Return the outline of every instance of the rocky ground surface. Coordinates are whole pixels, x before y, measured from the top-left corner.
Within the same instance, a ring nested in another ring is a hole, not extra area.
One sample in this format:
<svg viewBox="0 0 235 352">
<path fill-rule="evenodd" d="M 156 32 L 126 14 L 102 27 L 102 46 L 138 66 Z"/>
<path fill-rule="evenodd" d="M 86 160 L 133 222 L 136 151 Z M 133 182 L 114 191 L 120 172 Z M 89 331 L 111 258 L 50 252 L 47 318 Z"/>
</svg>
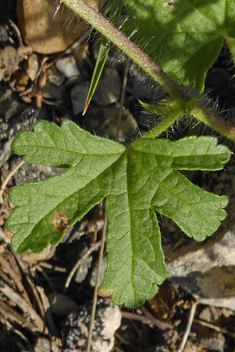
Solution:
<svg viewBox="0 0 235 352">
<path fill-rule="evenodd" d="M 11 235 L 3 226 L 13 207 L 7 196 L 10 187 L 26 182 L 39 181 L 59 173 L 60 169 L 24 164 L 17 170 L 21 158 L 11 153 L 11 143 L 21 130 L 31 130 L 38 119 L 44 119 L 59 124 L 65 119 L 70 119 L 91 132 L 127 143 L 158 122 L 158 118 L 141 108 L 137 98 L 153 103 L 165 94 L 150 78 L 145 76 L 120 53 L 113 48 L 109 55 L 105 69 L 86 115 L 82 116 L 83 109 L 99 45 L 99 37 L 92 35 L 88 28 L 69 12 L 53 1 L 9 0 L 0 3 L 0 178 L 1 185 L 0 203 L 0 352 L 27 351 L 45 352 L 54 351 L 86 351 L 91 308 L 101 234 L 104 224 L 104 204 L 98 205 L 73 227 L 68 229 L 62 243 L 55 248 L 51 246 L 39 254 L 30 253 L 20 256 L 12 253 L 10 245 Z M 121 352 L 159 352 L 178 351 L 191 317 L 193 321 L 184 350 L 186 352 L 213 351 L 235 351 L 235 226 L 235 159 L 233 155 L 223 171 L 215 173 L 195 172 L 190 176 L 192 181 L 205 189 L 229 197 L 228 215 L 221 227 L 213 236 L 202 243 L 197 243 L 183 235 L 174 223 L 164 218 L 160 219 L 163 236 L 162 242 L 168 267 L 171 271 L 169 279 L 161 286 L 157 295 L 143 306 L 135 310 L 114 306 L 109 299 L 98 299 L 91 350 L 98 352 L 114 351 Z M 219 58 L 208 73 L 205 91 L 222 112 L 223 119 L 234 120 L 235 90 L 234 69 L 227 49 L 223 48 Z M 194 126 L 194 122 L 185 121 L 167 131 L 170 138 L 175 139 L 191 134 L 193 128 L 198 128 L 199 133 L 210 134 L 203 126 Z M 119 104 L 125 78 L 124 106 Z M 225 143 L 234 151 L 234 145 L 219 136 L 219 142 Z M 104 256 L 102 264 L 102 273 L 105 269 L 106 260 Z"/>
</svg>

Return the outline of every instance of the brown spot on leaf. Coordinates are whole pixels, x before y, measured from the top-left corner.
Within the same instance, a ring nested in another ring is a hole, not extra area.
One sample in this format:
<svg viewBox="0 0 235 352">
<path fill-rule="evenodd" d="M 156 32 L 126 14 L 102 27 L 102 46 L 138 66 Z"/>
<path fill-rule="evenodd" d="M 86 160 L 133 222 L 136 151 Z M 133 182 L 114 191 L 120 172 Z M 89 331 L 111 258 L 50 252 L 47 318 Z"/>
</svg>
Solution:
<svg viewBox="0 0 235 352">
<path fill-rule="evenodd" d="M 69 223 L 69 219 L 66 214 L 63 213 L 59 211 L 58 211 L 54 214 L 53 223 L 54 227 L 59 231 L 61 232 L 67 227 Z"/>
</svg>

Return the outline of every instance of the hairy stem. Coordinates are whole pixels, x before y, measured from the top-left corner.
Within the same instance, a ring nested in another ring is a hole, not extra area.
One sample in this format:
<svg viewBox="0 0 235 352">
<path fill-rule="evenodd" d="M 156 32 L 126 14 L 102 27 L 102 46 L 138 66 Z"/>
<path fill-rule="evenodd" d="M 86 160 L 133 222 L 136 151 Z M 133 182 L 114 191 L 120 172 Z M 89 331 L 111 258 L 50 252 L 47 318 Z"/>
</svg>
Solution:
<svg viewBox="0 0 235 352">
<path fill-rule="evenodd" d="M 166 73 L 139 48 L 101 15 L 81 0 L 62 0 L 62 2 L 70 8 L 83 19 L 92 26 L 121 50 L 138 65 L 157 82 L 161 85 L 166 92 L 173 98 L 180 100 L 186 104 L 186 103 L 192 99 L 183 87 L 177 85 Z M 235 128 L 218 117 L 212 112 L 203 107 L 199 103 L 195 103 L 195 108 L 192 109 L 192 114 L 199 120 L 235 142 Z M 165 123 L 166 128 L 170 126 L 174 121 L 170 118 L 169 124 Z"/>
<path fill-rule="evenodd" d="M 235 127 L 234 127 L 229 123 L 228 122 L 221 119 L 215 114 L 211 111 L 202 107 L 199 103 L 196 103 L 190 114 L 196 117 L 197 119 L 205 124 L 234 142 L 235 142 Z"/>
<path fill-rule="evenodd" d="M 169 115 L 162 120 L 159 125 L 155 127 L 144 135 L 144 138 L 155 138 L 165 131 L 178 119 L 181 114 L 182 116 L 182 111 L 176 111 L 169 113 Z"/>
</svg>

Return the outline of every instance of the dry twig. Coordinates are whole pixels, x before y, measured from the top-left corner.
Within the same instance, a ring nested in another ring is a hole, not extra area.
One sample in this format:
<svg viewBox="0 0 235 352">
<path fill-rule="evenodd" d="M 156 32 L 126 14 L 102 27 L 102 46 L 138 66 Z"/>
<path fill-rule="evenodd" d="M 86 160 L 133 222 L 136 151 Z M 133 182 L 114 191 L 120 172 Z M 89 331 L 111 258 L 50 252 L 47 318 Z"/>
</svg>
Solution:
<svg viewBox="0 0 235 352">
<path fill-rule="evenodd" d="M 232 337 L 235 338 L 235 333 L 219 327 L 210 323 L 205 322 L 201 320 L 195 319 L 194 318 L 194 322 L 202 325 L 203 326 L 207 327 L 222 333 L 224 334 Z"/>
<path fill-rule="evenodd" d="M 184 335 L 179 348 L 178 351 L 179 352 L 183 352 L 185 346 L 189 335 L 194 318 L 196 310 L 196 308 L 198 304 L 197 300 L 196 302 L 193 302 L 191 308 L 187 325 Z"/>
<path fill-rule="evenodd" d="M 152 324 L 153 324 L 159 328 L 159 329 L 163 330 L 168 329 L 172 329 L 173 327 L 172 325 L 155 318 L 143 305 L 140 309 L 141 309 L 141 310 L 148 319 L 151 320 Z"/>
<path fill-rule="evenodd" d="M 150 324 L 155 325 L 157 328 L 161 328 L 159 327 L 160 325 L 162 330 L 165 330 L 167 328 L 171 329 L 173 326 L 169 324 L 162 322 L 155 318 L 151 316 L 151 318 L 149 315 L 149 317 L 133 313 L 124 311 L 122 311 L 121 314 L 123 318 L 125 318 L 139 321 L 143 323 L 144 324 Z M 162 328 L 163 326 L 165 328 L 163 329 Z"/>
<path fill-rule="evenodd" d="M 0 192 L 0 204 L 3 204 L 3 201 L 2 196 L 3 192 L 5 189 L 8 183 L 11 178 L 15 173 L 25 162 L 23 159 L 22 161 L 20 161 L 18 165 L 10 172 L 4 181 L 1 187 Z"/>
<path fill-rule="evenodd" d="M 87 352 L 90 352 L 91 347 L 92 333 L 94 324 L 96 308 L 97 300 L 97 295 L 99 283 L 99 278 L 103 255 L 105 242 L 106 238 L 106 234 L 107 224 L 106 214 L 105 213 L 105 217 L 104 226 L 102 232 L 101 242 L 100 247 L 98 263 L 97 273 L 95 286 L 93 295 L 93 299 L 91 313 L 90 324 L 88 337 L 87 348 Z"/>
</svg>

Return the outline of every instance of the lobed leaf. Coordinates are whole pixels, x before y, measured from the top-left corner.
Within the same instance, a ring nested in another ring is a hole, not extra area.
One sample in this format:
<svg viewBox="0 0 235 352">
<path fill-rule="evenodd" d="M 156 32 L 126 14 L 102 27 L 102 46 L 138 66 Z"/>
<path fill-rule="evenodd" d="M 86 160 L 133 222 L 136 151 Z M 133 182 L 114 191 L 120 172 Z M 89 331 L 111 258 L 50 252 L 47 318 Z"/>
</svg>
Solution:
<svg viewBox="0 0 235 352">
<path fill-rule="evenodd" d="M 161 246 L 160 232 L 155 211 L 171 218 L 181 227 L 186 234 L 200 241 L 215 232 L 226 215 L 223 209 L 227 203 L 227 198 L 209 193 L 192 184 L 179 170 L 220 170 L 230 157 L 228 148 L 217 144 L 216 137 L 188 137 L 175 142 L 161 139 L 141 139 L 134 142 L 126 149 L 118 143 L 89 134 L 70 121 L 63 122 L 61 128 L 52 123 L 41 121 L 36 124 L 34 132 L 24 131 L 13 143 L 14 151 L 23 156 L 26 161 L 56 166 L 66 166 L 67 170 L 63 173 L 38 183 L 31 183 L 13 187 L 9 193 L 10 198 L 18 207 L 14 209 L 6 224 L 7 229 L 15 234 L 12 240 L 12 249 L 21 254 L 31 249 L 36 252 L 43 250 L 49 243 L 57 245 L 61 239 L 67 225 L 71 225 L 85 214 L 96 204 L 105 198 L 108 223 L 107 242 L 108 264 L 104 281 L 100 289 L 102 295 L 113 294 L 113 302 L 133 308 L 143 304 L 145 300 L 156 294 L 159 285 L 168 275 Z"/>
</svg>

